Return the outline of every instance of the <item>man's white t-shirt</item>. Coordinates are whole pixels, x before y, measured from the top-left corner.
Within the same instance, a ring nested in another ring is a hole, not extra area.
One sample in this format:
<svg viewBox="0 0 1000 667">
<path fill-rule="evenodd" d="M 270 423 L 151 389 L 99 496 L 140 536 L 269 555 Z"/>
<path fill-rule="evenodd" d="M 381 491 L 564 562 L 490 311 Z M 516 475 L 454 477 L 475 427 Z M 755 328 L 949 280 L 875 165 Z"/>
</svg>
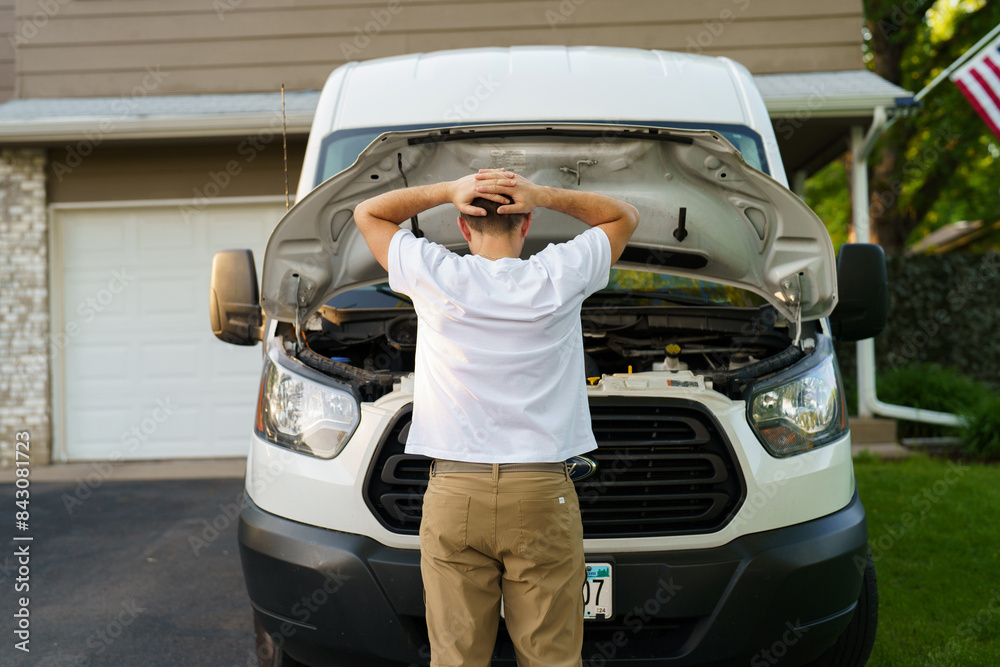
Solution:
<svg viewBox="0 0 1000 667">
<path fill-rule="evenodd" d="M 580 306 L 585 298 L 608 284 L 611 250 L 607 234 L 595 226 L 566 243 L 552 244 L 527 260 L 505 258 L 494 261 L 475 255 L 460 256 L 403 228 L 393 236 L 388 251 L 389 286 L 412 300 L 418 319 L 413 415 L 405 451 L 448 460 L 489 463 L 526 462 L 557 462 L 595 449 L 586 390 Z"/>
</svg>

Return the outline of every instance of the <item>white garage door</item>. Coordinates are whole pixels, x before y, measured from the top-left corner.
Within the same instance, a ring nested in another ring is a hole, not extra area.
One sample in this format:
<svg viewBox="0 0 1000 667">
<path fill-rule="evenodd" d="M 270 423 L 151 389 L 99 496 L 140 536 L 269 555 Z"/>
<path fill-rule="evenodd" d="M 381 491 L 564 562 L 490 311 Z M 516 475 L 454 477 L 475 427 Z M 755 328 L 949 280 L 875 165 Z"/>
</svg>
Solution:
<svg viewBox="0 0 1000 667">
<path fill-rule="evenodd" d="M 261 346 L 239 347 L 219 342 L 211 332 L 208 308 L 211 258 L 218 249 L 252 248 L 259 274 L 267 237 L 284 211 L 283 203 L 212 204 L 196 212 L 173 205 L 114 208 L 57 209 L 54 218 L 58 267 L 54 289 L 56 316 L 54 342 L 58 351 L 55 390 L 62 393 L 62 420 L 56 436 L 65 438 L 63 450 L 69 460 L 186 458 L 243 456 L 247 452 L 261 367 Z"/>
</svg>

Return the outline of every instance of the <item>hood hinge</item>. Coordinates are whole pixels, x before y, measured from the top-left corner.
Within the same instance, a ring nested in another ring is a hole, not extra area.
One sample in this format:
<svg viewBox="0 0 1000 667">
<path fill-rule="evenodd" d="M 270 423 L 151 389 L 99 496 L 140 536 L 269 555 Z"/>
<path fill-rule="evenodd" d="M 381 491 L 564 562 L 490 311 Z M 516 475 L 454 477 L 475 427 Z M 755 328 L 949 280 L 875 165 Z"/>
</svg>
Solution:
<svg viewBox="0 0 1000 667">
<path fill-rule="evenodd" d="M 800 272 L 795 274 L 794 278 L 786 278 L 781 283 L 786 303 L 792 306 L 794 315 L 795 335 L 793 342 L 794 347 L 800 347 L 800 343 L 802 330 L 802 292 L 801 279 L 802 273 Z"/>
<path fill-rule="evenodd" d="M 299 304 L 301 300 L 300 293 L 301 276 L 296 274 L 296 289 L 295 318 L 294 324 L 295 334 L 295 339 L 294 348 L 296 355 L 301 352 L 302 330 L 302 325 L 301 321 L 303 306 Z"/>
</svg>

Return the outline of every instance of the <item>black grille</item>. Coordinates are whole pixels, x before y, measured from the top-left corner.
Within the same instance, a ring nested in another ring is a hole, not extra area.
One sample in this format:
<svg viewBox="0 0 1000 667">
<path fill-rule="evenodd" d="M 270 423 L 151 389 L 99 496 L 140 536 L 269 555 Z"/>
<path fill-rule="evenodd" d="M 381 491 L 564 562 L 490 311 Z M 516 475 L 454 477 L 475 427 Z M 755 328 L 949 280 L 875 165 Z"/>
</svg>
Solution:
<svg viewBox="0 0 1000 667">
<path fill-rule="evenodd" d="M 592 425 L 599 449 L 585 455 L 599 465 L 595 475 L 576 484 L 580 502 L 585 538 L 672 535 L 711 532 L 722 527 L 737 510 L 744 496 L 744 482 L 729 445 L 713 417 L 698 403 L 677 399 L 604 399 L 591 402 Z M 381 523 L 394 532 L 416 535 L 419 525 L 423 492 L 426 487 L 430 459 L 402 453 L 410 421 L 410 407 L 400 411 L 379 447 L 365 481 L 366 501 Z"/>
</svg>

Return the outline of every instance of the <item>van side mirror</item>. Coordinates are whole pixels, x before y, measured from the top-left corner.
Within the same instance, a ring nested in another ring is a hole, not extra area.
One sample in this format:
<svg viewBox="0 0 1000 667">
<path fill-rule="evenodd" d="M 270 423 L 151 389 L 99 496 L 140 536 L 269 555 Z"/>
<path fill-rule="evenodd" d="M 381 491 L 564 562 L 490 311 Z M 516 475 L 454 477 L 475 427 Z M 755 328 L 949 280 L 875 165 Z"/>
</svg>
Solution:
<svg viewBox="0 0 1000 667">
<path fill-rule="evenodd" d="M 872 337 L 881 332 L 887 321 L 889 296 L 886 263 L 883 249 L 878 244 L 843 244 L 840 250 L 837 267 L 839 302 L 830 316 L 830 323 L 833 336 L 839 341 L 857 341 Z"/>
<path fill-rule="evenodd" d="M 263 315 L 259 300 L 259 290 L 253 254 L 250 249 L 218 251 L 213 257 L 210 288 L 210 316 L 213 333 L 222 341 L 236 345 L 253 346 L 263 338 Z"/>
</svg>

